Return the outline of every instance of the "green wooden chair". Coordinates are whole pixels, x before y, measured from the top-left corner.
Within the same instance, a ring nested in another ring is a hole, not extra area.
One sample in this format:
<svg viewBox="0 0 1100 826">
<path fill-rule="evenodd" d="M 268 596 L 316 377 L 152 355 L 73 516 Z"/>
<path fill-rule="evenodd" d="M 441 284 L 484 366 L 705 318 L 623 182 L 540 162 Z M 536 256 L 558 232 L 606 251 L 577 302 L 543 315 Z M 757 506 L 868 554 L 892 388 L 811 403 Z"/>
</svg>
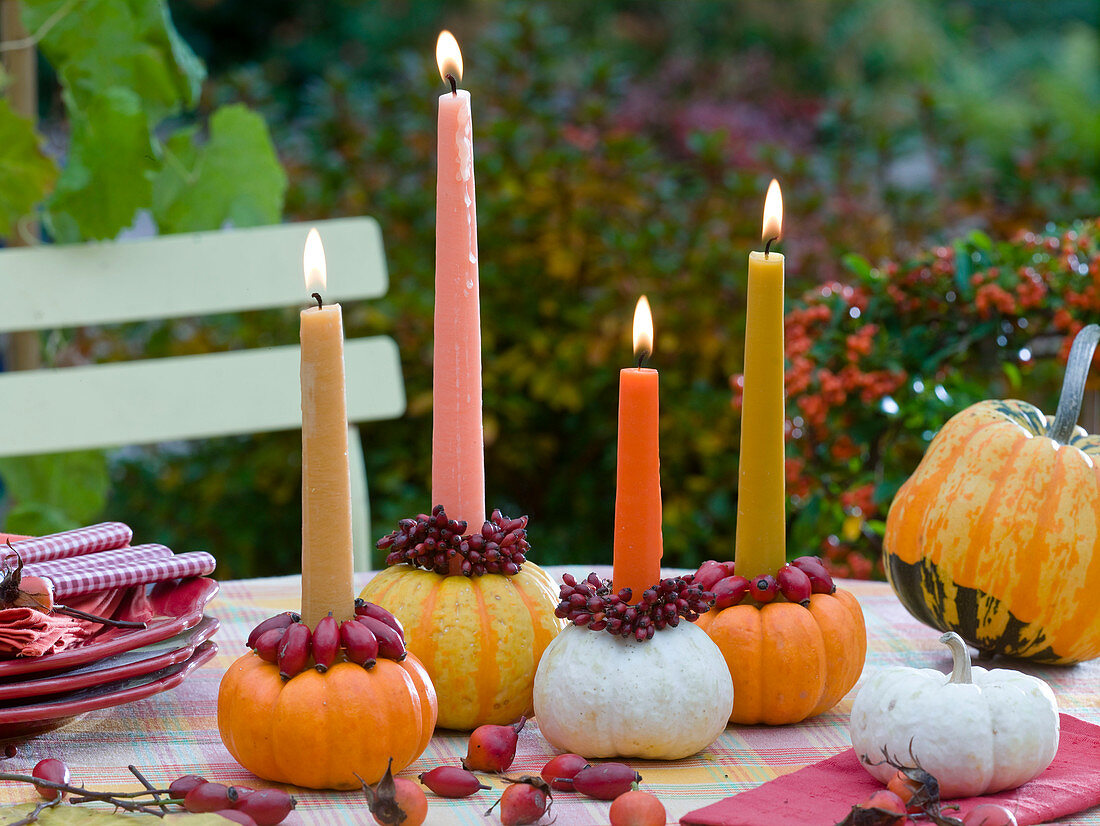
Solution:
<svg viewBox="0 0 1100 826">
<path fill-rule="evenodd" d="M 326 301 L 354 302 L 384 295 L 388 279 L 379 227 L 373 219 L 364 217 L 297 224 L 166 236 L 143 240 L 3 249 L 0 254 L 0 333 L 123 323 L 309 305 L 301 270 L 303 244 L 310 225 L 320 229 L 330 273 Z M 299 347 L 290 345 L 207 354 L 0 373 L 0 457 L 257 433 L 300 428 Z M 353 423 L 399 417 L 406 405 L 397 344 L 387 336 L 347 339 L 345 348 L 349 421 Z M 365 466 L 357 427 L 349 430 L 356 570 L 369 568 L 370 528 Z"/>
</svg>

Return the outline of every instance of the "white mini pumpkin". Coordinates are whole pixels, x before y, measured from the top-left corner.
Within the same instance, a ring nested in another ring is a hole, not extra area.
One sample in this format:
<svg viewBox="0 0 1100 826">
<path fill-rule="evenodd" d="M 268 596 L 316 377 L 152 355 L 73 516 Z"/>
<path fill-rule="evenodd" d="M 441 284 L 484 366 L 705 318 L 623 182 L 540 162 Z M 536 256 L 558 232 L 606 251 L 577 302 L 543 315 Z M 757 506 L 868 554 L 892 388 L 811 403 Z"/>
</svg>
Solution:
<svg viewBox="0 0 1100 826">
<path fill-rule="evenodd" d="M 864 766 L 879 781 L 885 783 L 897 770 L 883 761 L 883 748 L 897 762 L 911 766 L 916 762 L 939 781 L 942 799 L 986 794 L 1018 787 L 1042 772 L 1053 760 L 1059 741 L 1059 718 L 1056 700 L 1050 687 L 1040 679 L 1008 669 L 971 668 L 969 654 L 961 637 L 952 631 L 939 639 L 951 648 L 954 668 L 949 676 L 932 669 L 897 667 L 882 670 L 869 678 L 854 699 L 850 720 L 852 745 Z"/>
<path fill-rule="evenodd" d="M 666 627 L 644 643 L 569 624 L 545 649 L 535 675 L 533 704 L 536 720 L 543 735 L 556 748 L 589 758 L 630 757 L 673 760 L 692 755 L 711 744 L 725 728 L 733 706 L 733 682 L 722 653 L 706 633 L 691 623 L 683 620 L 675 627 Z"/>
</svg>

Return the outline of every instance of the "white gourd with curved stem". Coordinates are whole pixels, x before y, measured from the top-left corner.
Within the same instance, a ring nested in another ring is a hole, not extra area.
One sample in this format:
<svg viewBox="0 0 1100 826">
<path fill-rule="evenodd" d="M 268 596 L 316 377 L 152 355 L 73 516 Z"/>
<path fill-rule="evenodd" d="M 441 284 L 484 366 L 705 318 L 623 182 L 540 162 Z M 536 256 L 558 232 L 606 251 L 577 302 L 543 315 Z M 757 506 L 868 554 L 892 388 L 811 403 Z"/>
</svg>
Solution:
<svg viewBox="0 0 1100 826">
<path fill-rule="evenodd" d="M 897 769 L 884 762 L 884 748 L 894 762 L 911 766 L 915 763 L 938 779 L 943 799 L 984 794 L 1015 788 L 1041 773 L 1053 760 L 1059 741 L 1058 706 L 1051 688 L 1042 680 L 1013 670 L 971 667 L 969 654 L 960 635 L 950 631 L 939 639 L 951 649 L 954 669 L 948 676 L 936 670 L 901 667 L 887 668 L 871 676 L 860 690 L 852 706 L 850 725 L 852 744 L 868 772 L 885 784 Z"/>
</svg>

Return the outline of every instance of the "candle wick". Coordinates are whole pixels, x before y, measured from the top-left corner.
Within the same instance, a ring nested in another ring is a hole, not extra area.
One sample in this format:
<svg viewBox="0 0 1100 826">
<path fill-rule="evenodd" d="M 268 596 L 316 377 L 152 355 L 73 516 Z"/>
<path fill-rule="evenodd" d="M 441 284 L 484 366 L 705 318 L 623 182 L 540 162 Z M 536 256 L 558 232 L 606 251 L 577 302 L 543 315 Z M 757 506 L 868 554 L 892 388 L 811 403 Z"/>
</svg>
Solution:
<svg viewBox="0 0 1100 826">
<path fill-rule="evenodd" d="M 455 76 L 449 73 L 445 76 L 447 81 L 450 85 L 451 89 L 453 95 L 457 95 L 457 82 Z"/>
<path fill-rule="evenodd" d="M 651 350 L 642 348 L 637 355 L 637 367 L 639 370 L 642 369 L 644 363 L 647 358 L 651 355 Z"/>
<path fill-rule="evenodd" d="M 765 259 L 769 258 L 770 251 L 770 247 L 772 243 L 778 240 L 778 236 L 774 236 L 766 240 L 764 255 Z"/>
<path fill-rule="evenodd" d="M 310 295 L 317 301 L 318 307 L 319 309 L 323 307 L 323 302 L 320 293 L 315 292 Z"/>
</svg>

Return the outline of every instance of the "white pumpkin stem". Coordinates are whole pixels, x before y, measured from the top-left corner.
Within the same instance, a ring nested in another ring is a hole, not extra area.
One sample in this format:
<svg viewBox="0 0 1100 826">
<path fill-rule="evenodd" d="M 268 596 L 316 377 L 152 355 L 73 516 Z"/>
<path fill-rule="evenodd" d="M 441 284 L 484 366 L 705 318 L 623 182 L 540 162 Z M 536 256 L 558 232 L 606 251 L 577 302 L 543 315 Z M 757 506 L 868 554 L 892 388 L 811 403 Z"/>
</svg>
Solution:
<svg viewBox="0 0 1100 826">
<path fill-rule="evenodd" d="M 969 652 L 961 636 L 953 631 L 943 634 L 939 641 L 947 645 L 951 651 L 953 662 L 952 671 L 948 683 L 972 684 L 971 663 Z"/>
<path fill-rule="evenodd" d="M 1046 435 L 1057 443 L 1064 444 L 1068 442 L 1077 423 L 1084 393 L 1087 376 L 1094 352 L 1100 339 L 1100 325 L 1090 324 L 1081 329 L 1074 338 L 1068 359 L 1058 405 L 1053 422 L 1048 429 Z"/>
</svg>

